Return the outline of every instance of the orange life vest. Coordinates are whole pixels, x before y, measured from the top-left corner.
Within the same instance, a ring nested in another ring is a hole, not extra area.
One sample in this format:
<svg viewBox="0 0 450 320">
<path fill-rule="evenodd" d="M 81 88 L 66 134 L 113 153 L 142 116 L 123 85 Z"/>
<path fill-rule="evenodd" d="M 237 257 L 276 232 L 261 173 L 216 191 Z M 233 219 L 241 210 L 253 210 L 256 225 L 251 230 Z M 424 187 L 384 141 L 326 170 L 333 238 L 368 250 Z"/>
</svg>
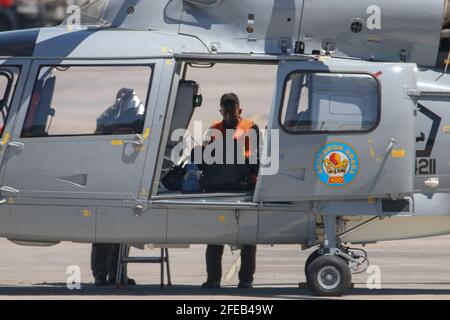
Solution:
<svg viewBox="0 0 450 320">
<path fill-rule="evenodd" d="M 234 140 L 238 141 L 239 140 L 243 137 L 245 136 L 245 148 L 244 155 L 247 160 L 251 157 L 251 153 L 250 142 L 249 136 L 246 136 L 249 130 L 253 130 L 254 122 L 251 120 L 241 118 L 235 130 L 235 132 L 233 136 Z M 226 135 L 226 130 L 224 126 L 224 122 L 222 121 L 217 121 L 219 122 L 214 122 L 212 126 L 211 125 L 211 129 L 215 129 L 220 131 L 221 132 L 223 137 L 227 136 Z"/>
</svg>

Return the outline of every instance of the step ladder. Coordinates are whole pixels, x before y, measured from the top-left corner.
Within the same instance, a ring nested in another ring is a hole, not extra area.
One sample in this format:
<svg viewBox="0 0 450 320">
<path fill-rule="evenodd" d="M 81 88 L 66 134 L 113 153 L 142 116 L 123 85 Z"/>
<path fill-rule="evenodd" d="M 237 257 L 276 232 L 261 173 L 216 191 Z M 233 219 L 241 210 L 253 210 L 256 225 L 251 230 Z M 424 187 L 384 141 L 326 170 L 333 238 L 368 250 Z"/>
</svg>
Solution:
<svg viewBox="0 0 450 320">
<path fill-rule="evenodd" d="M 168 281 L 167 286 L 172 286 L 169 259 L 169 255 L 168 248 L 161 248 L 160 255 L 159 257 L 129 257 L 130 245 L 126 244 L 120 244 L 117 273 L 116 280 L 116 287 L 121 287 L 123 282 L 125 285 L 128 283 L 127 270 L 127 263 L 160 263 L 160 270 L 161 276 L 160 287 L 163 288 L 165 287 L 165 268 L 167 271 L 167 279 Z M 123 281 L 121 284 L 121 279 Z"/>
</svg>

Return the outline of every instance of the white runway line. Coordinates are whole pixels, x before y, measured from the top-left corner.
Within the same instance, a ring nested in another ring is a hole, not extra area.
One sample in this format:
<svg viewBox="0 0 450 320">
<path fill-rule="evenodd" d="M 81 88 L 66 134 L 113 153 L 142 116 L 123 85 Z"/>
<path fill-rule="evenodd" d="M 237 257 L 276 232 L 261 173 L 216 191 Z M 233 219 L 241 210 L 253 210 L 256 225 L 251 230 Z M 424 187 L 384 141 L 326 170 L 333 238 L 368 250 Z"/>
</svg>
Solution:
<svg viewBox="0 0 450 320">
<path fill-rule="evenodd" d="M 225 283 L 229 282 L 235 278 L 236 274 L 237 274 L 241 264 L 241 258 L 239 253 L 234 261 L 228 270 L 226 274 L 223 279 L 224 284 Z"/>
</svg>

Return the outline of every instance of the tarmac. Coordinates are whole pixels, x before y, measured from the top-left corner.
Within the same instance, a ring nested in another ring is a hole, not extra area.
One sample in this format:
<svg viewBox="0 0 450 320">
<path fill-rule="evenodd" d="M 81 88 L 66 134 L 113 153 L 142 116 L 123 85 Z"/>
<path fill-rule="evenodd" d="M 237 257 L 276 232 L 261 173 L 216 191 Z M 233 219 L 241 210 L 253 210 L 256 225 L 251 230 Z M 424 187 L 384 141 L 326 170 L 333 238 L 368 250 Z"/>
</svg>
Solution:
<svg viewBox="0 0 450 320">
<path fill-rule="evenodd" d="M 16 245 L 4 239 L 0 239 L 0 299 L 51 299 L 126 300 L 130 299 L 169 300 L 251 300 L 284 299 L 306 300 L 327 299 L 315 297 L 305 287 L 304 262 L 312 250 L 301 251 L 299 246 L 293 245 L 268 246 L 264 245 L 258 246 L 257 261 L 257 270 L 253 289 L 237 289 L 239 264 L 239 251 L 232 252 L 227 246 L 224 255 L 222 288 L 217 290 L 204 290 L 199 288 L 206 276 L 204 252 L 206 246 L 196 245 L 183 249 L 169 249 L 172 287 L 160 288 L 160 269 L 158 264 L 148 264 L 130 265 L 128 273 L 139 284 L 135 287 L 94 287 L 90 269 L 90 244 L 63 243 L 52 247 L 24 247 Z M 340 299 L 385 299 L 389 300 L 422 299 L 450 300 L 450 236 L 389 242 L 367 245 L 364 249 L 368 252 L 371 265 L 380 270 L 379 289 L 369 289 L 367 285 L 368 280 L 374 280 L 371 274 L 364 273 L 353 276 L 354 288 Z M 70 266 L 78 266 L 81 273 L 81 289 L 68 289 L 67 282 L 72 283 L 67 272 Z M 159 249 L 149 249 L 141 250 L 133 248 L 131 252 L 132 256 L 159 256 Z"/>
</svg>

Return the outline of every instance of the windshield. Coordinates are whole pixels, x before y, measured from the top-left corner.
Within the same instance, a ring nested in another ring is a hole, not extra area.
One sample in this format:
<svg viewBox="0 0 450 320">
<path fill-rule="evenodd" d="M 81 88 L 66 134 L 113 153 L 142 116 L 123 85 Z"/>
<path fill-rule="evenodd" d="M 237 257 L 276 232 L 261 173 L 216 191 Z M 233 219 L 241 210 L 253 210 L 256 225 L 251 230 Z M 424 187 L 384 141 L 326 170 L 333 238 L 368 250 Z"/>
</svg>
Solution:
<svg viewBox="0 0 450 320">
<path fill-rule="evenodd" d="M 80 21 L 81 25 L 109 25 L 110 22 L 104 19 L 104 12 L 110 0 L 86 0 L 78 2 L 81 9 L 81 17 Z M 63 24 L 67 24 L 69 17 L 68 17 Z"/>
</svg>

